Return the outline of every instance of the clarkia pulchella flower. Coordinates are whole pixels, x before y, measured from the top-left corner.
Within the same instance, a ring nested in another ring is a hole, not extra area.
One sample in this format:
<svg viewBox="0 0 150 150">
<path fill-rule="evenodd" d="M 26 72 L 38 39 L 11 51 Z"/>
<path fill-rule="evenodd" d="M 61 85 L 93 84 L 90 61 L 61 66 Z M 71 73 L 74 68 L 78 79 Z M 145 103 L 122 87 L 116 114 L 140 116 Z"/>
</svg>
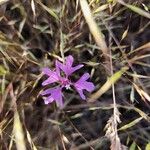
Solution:
<svg viewBox="0 0 150 150">
<path fill-rule="evenodd" d="M 53 71 L 48 68 L 43 68 L 42 71 L 48 78 L 41 84 L 44 86 L 49 85 L 53 83 L 57 83 L 57 85 L 56 87 L 47 89 L 42 92 L 41 95 L 46 97 L 44 101 L 46 105 L 47 104 L 51 103 L 54 101 L 55 101 L 58 107 L 62 108 L 64 104 L 63 101 L 63 94 L 62 92 L 64 88 L 66 89 L 70 89 L 72 85 L 75 89 L 76 89 L 82 99 L 85 100 L 86 98 L 83 92 L 85 90 L 89 92 L 91 92 L 93 91 L 95 87 L 93 83 L 87 81 L 90 77 L 91 76 L 87 73 L 83 74 L 80 79 L 73 83 L 69 77 L 76 71 L 84 66 L 84 65 L 81 64 L 73 67 L 73 58 L 70 54 L 68 57 L 66 57 L 64 64 L 57 60 L 55 62 L 55 68 Z"/>
</svg>

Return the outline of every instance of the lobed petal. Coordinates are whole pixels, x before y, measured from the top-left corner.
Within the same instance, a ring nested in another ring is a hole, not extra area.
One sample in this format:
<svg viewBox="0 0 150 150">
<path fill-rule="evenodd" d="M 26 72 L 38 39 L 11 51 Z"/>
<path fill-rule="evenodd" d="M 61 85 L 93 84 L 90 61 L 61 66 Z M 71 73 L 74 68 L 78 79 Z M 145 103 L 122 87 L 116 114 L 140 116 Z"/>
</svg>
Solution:
<svg viewBox="0 0 150 150">
<path fill-rule="evenodd" d="M 83 75 L 82 76 L 75 84 L 74 82 L 74 85 L 77 91 L 82 99 L 85 99 L 85 94 L 84 96 L 83 90 L 85 90 L 89 92 L 92 92 L 93 91 L 95 87 L 93 83 L 91 82 L 85 81 L 89 79 L 90 75 L 87 73 L 86 73 Z"/>
<path fill-rule="evenodd" d="M 60 67 L 61 63 L 57 60 L 55 62 L 56 72 L 58 77 L 61 77 L 60 72 Z"/>
<path fill-rule="evenodd" d="M 72 68 L 72 69 L 71 73 L 76 72 L 74 71 L 78 70 L 84 66 L 85 65 L 82 64 L 78 65 Z"/>
<path fill-rule="evenodd" d="M 55 100 L 50 96 L 48 97 L 44 100 L 45 105 L 46 104 L 48 104 L 53 102 Z"/>
<path fill-rule="evenodd" d="M 70 55 L 66 57 L 66 61 L 65 64 L 69 67 L 71 67 L 73 64 L 74 58 Z"/>
<path fill-rule="evenodd" d="M 49 78 L 42 83 L 42 87 L 43 86 L 56 82 L 59 81 L 59 77 L 55 71 L 51 71 L 51 74 L 49 74 Z"/>
<path fill-rule="evenodd" d="M 90 78 L 90 74 L 88 73 L 84 73 L 77 82 L 80 82 L 88 80 Z"/>
<path fill-rule="evenodd" d="M 71 75 L 72 73 L 79 69 L 83 67 L 85 65 L 80 64 L 82 65 L 78 65 L 74 67 L 72 67 L 74 59 L 73 58 L 70 54 L 67 58 L 66 56 L 66 60 L 64 64 L 60 63 L 62 62 L 57 61 L 57 65 L 66 75 L 67 76 Z"/>
<path fill-rule="evenodd" d="M 55 100 L 58 107 L 62 108 L 63 106 L 62 93 L 60 86 L 59 88 L 57 88 L 53 91 L 52 96 Z"/>
<path fill-rule="evenodd" d="M 62 92 L 61 89 L 63 88 L 59 87 L 54 88 L 48 89 L 42 92 L 41 95 L 45 96 L 43 95 L 50 95 L 44 100 L 45 104 L 53 103 L 51 102 L 55 101 L 58 107 L 62 108 L 63 106 Z"/>
<path fill-rule="evenodd" d="M 77 89 L 77 91 L 82 99 L 85 100 L 86 98 L 83 92 L 83 90 Z"/>
<path fill-rule="evenodd" d="M 44 90 L 41 94 L 42 96 L 47 95 L 52 93 L 50 92 L 54 92 L 51 90 L 53 90 L 51 87 L 50 89 Z"/>
<path fill-rule="evenodd" d="M 42 70 L 43 73 L 49 76 L 53 73 L 52 72 L 48 67 L 44 68 Z"/>
</svg>

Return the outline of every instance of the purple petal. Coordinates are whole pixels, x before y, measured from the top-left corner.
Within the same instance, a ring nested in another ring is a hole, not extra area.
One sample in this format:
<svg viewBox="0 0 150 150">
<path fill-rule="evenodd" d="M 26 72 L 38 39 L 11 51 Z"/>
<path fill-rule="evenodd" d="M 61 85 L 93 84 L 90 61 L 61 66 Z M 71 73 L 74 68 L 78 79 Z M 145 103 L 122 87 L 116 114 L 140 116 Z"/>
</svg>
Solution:
<svg viewBox="0 0 150 150">
<path fill-rule="evenodd" d="M 49 74 L 49 78 L 42 83 L 42 87 L 43 86 L 56 82 L 59 81 L 59 78 L 56 72 L 52 71 L 50 75 Z"/>
<path fill-rule="evenodd" d="M 63 106 L 62 93 L 60 86 L 59 88 L 55 89 L 55 91 L 53 91 L 52 96 L 55 100 L 58 107 L 62 108 Z"/>
<path fill-rule="evenodd" d="M 60 62 L 56 60 L 55 62 L 56 72 L 59 78 L 60 76 L 61 78 L 60 73 Z"/>
<path fill-rule="evenodd" d="M 66 75 L 67 73 L 67 68 L 65 64 L 63 64 L 60 62 L 56 60 L 56 68 L 60 68 Z"/>
<path fill-rule="evenodd" d="M 93 83 L 91 82 L 86 81 L 88 78 L 89 80 L 90 75 L 87 73 L 86 73 L 83 75 L 82 76 L 75 84 L 74 82 L 74 85 L 77 91 L 80 95 L 82 99 L 85 99 L 85 95 L 83 94 L 83 90 L 87 90 L 88 92 L 92 92 L 93 91 L 95 87 Z"/>
<path fill-rule="evenodd" d="M 45 67 L 47 68 L 43 68 L 42 71 L 43 73 L 49 76 L 53 73 L 52 72 L 49 68 Z"/>
<path fill-rule="evenodd" d="M 60 63 L 62 62 L 57 61 L 57 65 L 66 75 L 67 76 L 71 75 L 72 73 L 79 69 L 83 67 L 85 65 L 80 64 L 82 65 L 78 65 L 74 67 L 72 67 L 73 63 L 73 59 L 74 60 L 72 56 L 70 54 L 67 58 L 66 56 L 66 60 L 64 64 Z"/>
<path fill-rule="evenodd" d="M 70 67 L 73 65 L 74 58 L 70 55 L 66 57 L 66 64 L 69 68 Z"/>
<path fill-rule="evenodd" d="M 95 87 L 93 83 L 91 82 L 85 81 L 88 80 L 90 77 L 89 73 L 86 73 L 82 75 L 82 76 L 75 84 L 78 89 L 84 89 L 88 91 L 89 92 L 93 91 Z"/>
<path fill-rule="evenodd" d="M 49 89 L 45 90 L 40 94 L 44 96 L 45 95 L 51 94 L 52 90 L 53 89 Z"/>
<path fill-rule="evenodd" d="M 50 96 L 48 97 L 44 100 L 45 105 L 46 104 L 48 104 L 53 102 L 55 100 Z"/>
<path fill-rule="evenodd" d="M 88 73 L 86 73 L 82 75 L 81 78 L 76 82 L 79 82 L 82 81 L 80 82 L 85 81 L 90 78 L 90 74 Z"/>
<path fill-rule="evenodd" d="M 79 65 L 78 65 L 74 67 L 72 67 L 72 69 L 71 73 L 72 73 L 81 68 L 85 65 L 81 64 Z"/>
<path fill-rule="evenodd" d="M 51 78 L 48 78 L 48 79 L 43 82 L 42 81 L 42 86 L 44 86 L 55 82 L 58 81 Z"/>
<path fill-rule="evenodd" d="M 77 91 L 82 99 L 85 100 L 86 98 L 84 94 L 83 95 L 83 90 L 78 90 L 77 88 Z"/>
<path fill-rule="evenodd" d="M 88 92 L 92 92 L 93 91 L 95 87 L 93 83 L 85 81 L 85 82 L 76 83 L 75 85 L 77 89 L 82 90 L 84 89 L 88 91 Z"/>
<path fill-rule="evenodd" d="M 62 98 L 62 94 L 60 98 L 56 100 L 56 103 L 58 107 L 63 108 L 64 104 Z"/>
<path fill-rule="evenodd" d="M 61 87 L 56 87 L 58 88 L 54 88 L 48 89 L 42 92 L 41 95 L 50 95 L 44 100 L 45 102 L 45 104 L 52 103 L 50 102 L 56 101 L 57 106 L 61 108 L 63 107 L 63 103 L 62 96 Z"/>
</svg>

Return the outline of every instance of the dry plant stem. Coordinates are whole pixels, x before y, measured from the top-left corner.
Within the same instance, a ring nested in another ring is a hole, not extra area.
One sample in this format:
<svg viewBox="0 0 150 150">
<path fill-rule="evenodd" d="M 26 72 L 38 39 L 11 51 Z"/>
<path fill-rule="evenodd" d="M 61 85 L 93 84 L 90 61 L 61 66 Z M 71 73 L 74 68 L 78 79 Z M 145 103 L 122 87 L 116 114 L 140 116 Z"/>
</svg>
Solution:
<svg viewBox="0 0 150 150">
<path fill-rule="evenodd" d="M 116 103 L 115 91 L 114 84 L 112 84 L 113 98 L 113 118 L 114 124 L 112 125 L 115 125 L 111 128 L 114 128 L 114 135 L 113 140 L 111 139 L 110 138 L 111 142 L 111 150 L 121 150 L 121 145 L 117 130 L 118 119 L 120 121 L 118 109 Z"/>
<path fill-rule="evenodd" d="M 59 18 L 60 16 L 60 21 L 59 19 L 60 25 L 60 51 L 63 62 L 65 61 L 64 50 L 64 41 L 62 28 L 63 16 L 65 8 L 66 2 L 68 1 L 65 0 L 64 4 L 61 6 L 62 8 L 61 12 Z"/>
<path fill-rule="evenodd" d="M 114 124 L 113 122 L 112 128 L 114 128 L 113 133 L 114 131 L 114 135 L 113 139 L 115 140 L 110 139 L 111 141 L 111 150 L 121 150 L 121 145 L 117 130 L 117 125 L 120 120 L 119 113 L 116 102 L 115 89 L 114 83 L 112 81 L 112 87 L 113 101 L 113 118 Z M 113 68 L 112 57 L 110 57 L 111 71 L 111 75 L 112 77 L 114 73 L 113 72 Z M 112 56 L 111 50 L 110 52 L 110 56 Z M 110 39 L 110 44 L 111 42 L 111 37 Z"/>
<path fill-rule="evenodd" d="M 106 68 L 107 66 L 108 70 L 110 70 L 109 53 L 109 51 L 104 38 L 102 33 L 100 29 L 100 27 L 98 27 L 94 19 L 93 18 L 91 11 L 88 4 L 86 0 L 80 0 L 80 3 L 83 14 L 88 25 L 91 33 L 93 36 L 97 44 L 100 48 L 101 49 L 103 54 L 105 58 Z"/>
<path fill-rule="evenodd" d="M 143 49 L 148 49 L 146 50 L 150 51 L 150 42 L 147 43 L 133 50 L 128 54 L 126 55 L 129 56 L 133 53 L 140 51 Z M 130 62 L 133 63 L 135 62 Z"/>
<path fill-rule="evenodd" d="M 65 146 L 65 144 L 63 140 L 61 131 L 59 125 L 58 127 L 59 133 L 61 142 L 62 144 L 63 150 L 67 150 Z"/>
</svg>

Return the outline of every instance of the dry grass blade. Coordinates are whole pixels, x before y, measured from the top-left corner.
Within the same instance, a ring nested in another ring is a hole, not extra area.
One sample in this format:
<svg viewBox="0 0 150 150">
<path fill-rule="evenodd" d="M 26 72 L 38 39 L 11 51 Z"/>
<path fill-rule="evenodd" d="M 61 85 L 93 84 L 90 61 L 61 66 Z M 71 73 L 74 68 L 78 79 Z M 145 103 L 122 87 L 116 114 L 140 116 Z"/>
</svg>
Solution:
<svg viewBox="0 0 150 150">
<path fill-rule="evenodd" d="M 7 120 L 9 119 L 5 119 L 1 121 L 0 124 L 0 135 L 2 135 L 2 134 L 9 125 L 10 124 L 12 123 L 13 119 Z M 7 116 L 6 115 L 6 117 L 7 117 Z"/>
<path fill-rule="evenodd" d="M 33 142 L 31 138 L 31 136 L 27 129 L 26 128 L 27 138 L 28 142 L 29 142 L 32 149 L 33 150 L 37 150 L 37 149 Z"/>
<path fill-rule="evenodd" d="M 1 5 L 9 1 L 10 0 L 0 0 L 0 5 Z"/>
<path fill-rule="evenodd" d="M 97 13 L 103 11 L 109 7 L 109 5 L 107 4 L 105 4 L 97 8 L 94 12 L 95 13 Z"/>
<path fill-rule="evenodd" d="M 101 96 L 108 90 L 111 88 L 112 84 L 114 84 L 121 78 L 122 74 L 126 72 L 128 69 L 128 67 L 125 67 L 123 68 L 119 71 L 117 72 L 106 81 L 106 82 L 96 93 L 92 94 L 88 101 L 90 102 L 94 102 L 95 101 Z"/>
<path fill-rule="evenodd" d="M 7 87 L 3 93 L 2 98 L 0 102 L 0 113 L 2 113 L 4 106 L 5 102 L 6 104 L 6 99 L 10 91 L 11 86 L 11 82 Z"/>
<path fill-rule="evenodd" d="M 55 12 L 50 8 L 45 5 L 39 1 L 35 1 L 41 6 L 42 6 L 43 9 L 47 11 L 47 12 L 57 20 L 59 20 L 59 19 Z"/>
<path fill-rule="evenodd" d="M 35 9 L 35 5 L 34 0 L 31 0 L 31 7 L 33 12 L 34 18 L 36 16 Z"/>
<path fill-rule="evenodd" d="M 135 78 L 144 78 L 147 79 L 145 78 L 149 79 L 150 77 L 150 76 L 141 75 L 139 74 L 127 72 L 127 74 Z"/>
<path fill-rule="evenodd" d="M 100 27 L 98 27 L 94 19 L 93 18 L 91 11 L 88 4 L 86 0 L 80 0 L 80 3 L 83 14 L 88 25 L 91 33 L 93 36 L 97 44 L 100 48 L 102 50 L 103 54 L 106 59 L 106 61 L 110 62 L 109 61 L 109 56 L 108 58 L 109 54 L 108 48 L 105 41 L 105 40 L 101 31 Z"/>
<path fill-rule="evenodd" d="M 129 60 L 132 62 L 148 57 L 150 57 L 150 54 L 144 54 L 146 55 L 135 56 L 135 57 Z"/>
<path fill-rule="evenodd" d="M 15 137 L 15 141 L 17 149 L 18 150 L 26 150 L 25 142 L 24 135 L 21 123 L 17 109 L 14 113 L 14 125 L 13 132 Z"/>
<path fill-rule="evenodd" d="M 141 110 L 135 107 L 132 109 L 137 112 L 141 117 L 148 121 L 150 121 L 150 117 L 145 113 Z"/>
<path fill-rule="evenodd" d="M 106 135 L 109 139 L 111 143 L 110 149 L 113 150 L 122 150 L 122 146 L 120 140 L 120 139 L 117 132 L 117 127 L 118 123 L 122 122 L 120 120 L 120 114 L 118 110 L 114 105 L 113 108 L 114 106 L 113 110 L 114 108 L 114 113 L 109 119 L 107 122 L 106 127 L 105 125 Z"/>
<path fill-rule="evenodd" d="M 62 125 L 59 121 L 51 119 L 47 119 L 47 121 L 51 122 L 51 123 L 59 126 Z"/>
<path fill-rule="evenodd" d="M 13 86 L 14 85 L 10 84 L 10 96 L 12 100 L 12 104 L 14 109 L 14 120 L 13 129 L 13 133 L 15 140 L 17 150 L 26 150 L 26 146 L 25 141 L 24 134 L 21 122 L 17 108 L 16 99 L 15 94 L 14 96 Z"/>
<path fill-rule="evenodd" d="M 127 36 L 129 28 L 129 25 L 122 35 L 121 41 Z"/>
<path fill-rule="evenodd" d="M 135 84 L 133 84 L 135 88 L 141 97 L 144 101 L 147 100 L 150 102 L 150 97 L 147 92 L 146 92 L 139 87 Z"/>
<path fill-rule="evenodd" d="M 134 64 L 136 64 L 140 65 L 144 67 L 149 67 L 150 69 L 150 64 L 145 63 L 138 61 L 134 62 Z"/>
<path fill-rule="evenodd" d="M 135 125 L 143 119 L 143 117 L 140 117 L 136 119 L 125 125 L 118 129 L 118 131 L 122 130 L 126 130 L 126 129 L 130 128 Z"/>
<path fill-rule="evenodd" d="M 10 63 L 11 61 L 11 65 L 12 63 L 15 67 L 15 65 L 12 59 L 7 53 L 8 52 L 4 52 L 6 51 L 0 47 L 0 52 Z"/>
<path fill-rule="evenodd" d="M 122 0 L 118 0 L 118 2 L 125 6 L 136 13 L 138 13 L 138 14 L 147 18 L 150 19 L 150 14 L 149 13 L 145 11 L 140 8 L 133 5 L 127 4 L 123 1 Z"/>
<path fill-rule="evenodd" d="M 149 42 L 145 44 L 140 47 L 139 47 L 136 49 L 131 51 L 128 55 L 129 55 L 133 53 L 137 52 L 143 49 L 149 49 L 150 47 L 150 42 Z"/>
</svg>

